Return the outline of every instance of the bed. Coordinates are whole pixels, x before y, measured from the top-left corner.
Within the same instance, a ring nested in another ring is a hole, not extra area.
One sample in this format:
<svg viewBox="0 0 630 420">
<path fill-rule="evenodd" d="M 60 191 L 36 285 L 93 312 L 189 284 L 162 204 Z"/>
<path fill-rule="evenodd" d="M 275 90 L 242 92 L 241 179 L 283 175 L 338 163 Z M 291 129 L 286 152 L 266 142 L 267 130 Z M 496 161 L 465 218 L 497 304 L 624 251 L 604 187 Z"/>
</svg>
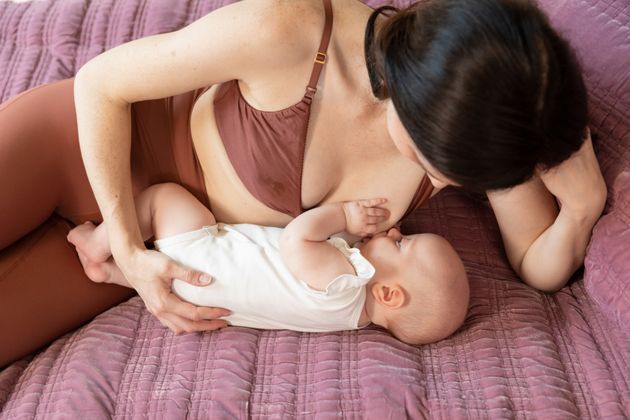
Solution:
<svg viewBox="0 0 630 420">
<path fill-rule="evenodd" d="M 454 190 L 446 190 L 403 222 L 406 232 L 429 231 L 444 235 L 461 254 L 471 281 L 471 303 L 465 324 L 451 337 L 436 344 L 415 347 L 403 344 L 378 327 L 348 332 L 314 334 L 229 327 L 220 331 L 176 336 L 154 319 L 137 296 L 105 312 L 86 325 L 54 341 L 46 348 L 0 370 L 0 419 L 39 418 L 107 419 L 112 418 L 364 418 L 381 419 L 534 418 L 547 419 L 598 418 L 622 419 L 630 417 L 630 0 L 539 0 L 556 27 L 573 43 L 583 64 L 589 95 L 591 129 L 597 136 L 595 147 L 610 192 L 604 215 L 594 229 L 585 264 L 565 289 L 550 295 L 533 290 L 517 280 L 504 255 L 498 228 L 487 202 Z M 26 3 L 0 2 L 0 99 L 5 100 L 32 86 L 72 76 L 89 58 L 120 43 L 146 35 L 174 30 L 231 1 L 207 0 L 40 0 Z M 367 2 L 374 7 L 387 2 L 374 0 Z M 394 1 L 399 7 L 410 2 Z"/>
</svg>

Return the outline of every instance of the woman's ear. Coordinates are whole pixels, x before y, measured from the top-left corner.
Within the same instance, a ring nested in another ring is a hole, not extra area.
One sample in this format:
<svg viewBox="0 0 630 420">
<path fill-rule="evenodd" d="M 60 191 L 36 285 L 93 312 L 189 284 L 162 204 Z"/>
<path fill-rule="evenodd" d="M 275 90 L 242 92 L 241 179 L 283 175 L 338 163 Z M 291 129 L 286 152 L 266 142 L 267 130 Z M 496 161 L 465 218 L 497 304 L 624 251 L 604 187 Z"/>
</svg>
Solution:
<svg viewBox="0 0 630 420">
<path fill-rule="evenodd" d="M 378 303 L 389 309 L 397 309 L 403 306 L 406 301 L 406 296 L 403 289 L 398 285 L 389 285 L 382 283 L 378 283 L 373 286 L 371 291 L 374 298 Z"/>
</svg>

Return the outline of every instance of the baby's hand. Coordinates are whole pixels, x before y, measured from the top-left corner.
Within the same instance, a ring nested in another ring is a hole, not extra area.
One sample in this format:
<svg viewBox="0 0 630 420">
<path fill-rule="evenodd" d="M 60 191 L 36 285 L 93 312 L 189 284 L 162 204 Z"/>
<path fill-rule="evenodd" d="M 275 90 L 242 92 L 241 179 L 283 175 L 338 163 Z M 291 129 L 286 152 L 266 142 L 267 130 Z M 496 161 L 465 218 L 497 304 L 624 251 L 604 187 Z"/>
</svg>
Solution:
<svg viewBox="0 0 630 420">
<path fill-rule="evenodd" d="M 342 205 L 346 220 L 346 231 L 351 234 L 363 237 L 377 232 L 377 225 L 387 219 L 390 214 L 388 210 L 379 206 L 387 202 L 385 198 L 372 199 L 343 202 Z"/>
</svg>

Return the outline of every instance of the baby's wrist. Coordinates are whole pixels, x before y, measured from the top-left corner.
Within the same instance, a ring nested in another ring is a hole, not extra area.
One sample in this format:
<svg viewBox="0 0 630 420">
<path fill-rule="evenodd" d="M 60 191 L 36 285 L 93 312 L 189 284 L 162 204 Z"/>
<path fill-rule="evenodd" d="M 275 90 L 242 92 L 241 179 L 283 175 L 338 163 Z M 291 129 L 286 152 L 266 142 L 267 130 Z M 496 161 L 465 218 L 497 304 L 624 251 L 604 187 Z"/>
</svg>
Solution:
<svg viewBox="0 0 630 420">
<path fill-rule="evenodd" d="M 348 226 L 350 218 L 350 215 L 349 202 L 342 202 L 338 203 L 338 208 L 341 209 L 341 214 L 343 215 L 344 225 L 344 229 Z"/>
<path fill-rule="evenodd" d="M 343 226 L 343 230 L 351 234 L 356 235 L 357 233 L 353 227 L 352 221 L 353 219 L 353 212 L 352 205 L 355 203 L 351 201 L 347 201 L 341 203 L 343 218 L 344 222 Z"/>
</svg>

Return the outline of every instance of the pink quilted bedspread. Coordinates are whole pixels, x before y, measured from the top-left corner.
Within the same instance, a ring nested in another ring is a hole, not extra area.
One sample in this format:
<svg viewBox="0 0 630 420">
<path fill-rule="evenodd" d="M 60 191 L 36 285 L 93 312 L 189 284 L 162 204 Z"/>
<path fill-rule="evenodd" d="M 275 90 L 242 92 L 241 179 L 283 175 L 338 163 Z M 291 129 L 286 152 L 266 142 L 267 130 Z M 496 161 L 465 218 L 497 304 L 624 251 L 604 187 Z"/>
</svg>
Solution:
<svg viewBox="0 0 630 420">
<path fill-rule="evenodd" d="M 465 262 L 471 280 L 472 296 L 470 311 L 464 326 L 452 337 L 437 344 L 415 347 L 402 344 L 378 328 L 349 332 L 314 334 L 229 327 L 219 332 L 176 336 L 161 326 L 136 297 L 100 315 L 84 327 L 56 340 L 47 348 L 0 371 L 0 418 L 257 418 L 363 418 L 386 419 L 419 418 L 611 418 L 622 419 L 630 417 L 630 7 L 628 0 L 545 0 L 541 2 L 556 25 L 573 42 L 583 62 L 590 94 L 592 130 L 598 135 L 597 152 L 611 193 L 605 215 L 596 227 L 583 273 L 578 273 L 570 285 L 554 295 L 541 294 L 520 283 L 506 261 L 495 221 L 486 203 L 455 191 L 445 191 L 405 222 L 406 231 L 432 231 L 443 235 L 453 243 Z M 102 50 L 141 36 L 175 29 L 230 1 L 194 0 L 57 0 L 18 4 L 0 1 L 0 98 L 4 100 L 30 87 L 73 75 L 83 63 Z"/>
</svg>

